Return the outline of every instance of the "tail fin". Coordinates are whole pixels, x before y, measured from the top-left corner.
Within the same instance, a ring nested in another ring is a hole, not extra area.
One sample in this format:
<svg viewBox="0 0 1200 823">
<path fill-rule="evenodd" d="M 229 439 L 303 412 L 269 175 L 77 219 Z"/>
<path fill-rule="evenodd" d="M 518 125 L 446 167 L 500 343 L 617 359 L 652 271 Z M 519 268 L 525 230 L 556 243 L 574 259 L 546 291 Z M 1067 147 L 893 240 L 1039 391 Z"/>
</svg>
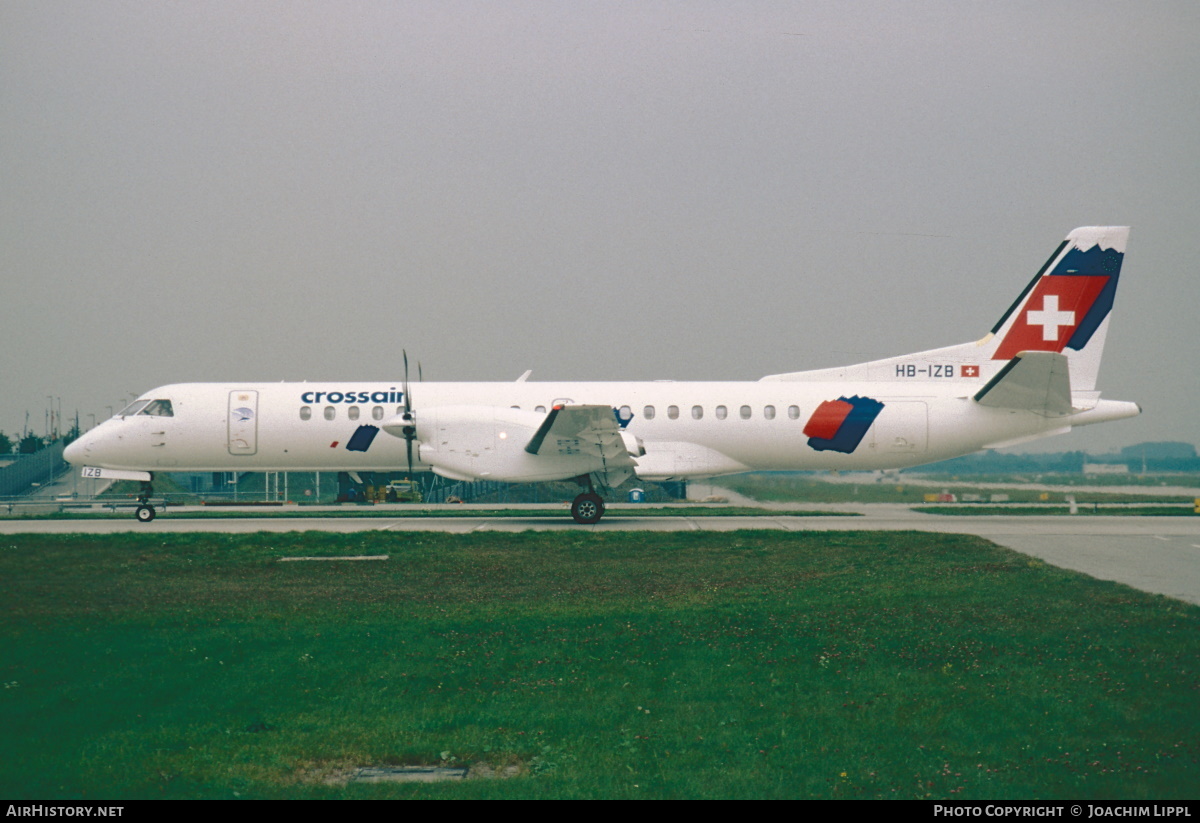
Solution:
<svg viewBox="0 0 1200 823">
<path fill-rule="evenodd" d="M 1072 388 L 1083 391 L 1093 391 L 1129 233 L 1129 227 L 1084 227 L 1073 231 L 996 325 L 987 339 L 996 341 L 989 359 L 1007 361 L 1024 351 L 1046 351 L 1064 353 L 1070 362 Z"/>
<path fill-rule="evenodd" d="M 839 368 L 767 376 L 764 380 L 810 381 L 827 379 L 885 381 L 915 377 L 966 379 L 977 384 L 993 379 L 1018 353 L 1035 351 L 1061 353 L 1069 363 L 1070 387 L 1075 392 L 1093 392 L 1128 236 L 1129 227 L 1083 227 L 1072 230 L 987 336 L 975 342 Z"/>
</svg>

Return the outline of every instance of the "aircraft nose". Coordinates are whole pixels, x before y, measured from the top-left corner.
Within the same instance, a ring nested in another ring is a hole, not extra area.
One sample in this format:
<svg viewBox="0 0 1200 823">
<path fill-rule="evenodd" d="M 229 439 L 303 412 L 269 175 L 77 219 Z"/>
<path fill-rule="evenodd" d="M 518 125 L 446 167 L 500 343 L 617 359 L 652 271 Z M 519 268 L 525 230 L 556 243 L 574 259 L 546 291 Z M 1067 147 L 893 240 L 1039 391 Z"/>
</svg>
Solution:
<svg viewBox="0 0 1200 823">
<path fill-rule="evenodd" d="M 84 442 L 84 438 L 79 438 L 68 445 L 64 451 L 63 458 L 68 462 L 74 465 L 82 464 L 85 460 L 88 447 Z"/>
</svg>

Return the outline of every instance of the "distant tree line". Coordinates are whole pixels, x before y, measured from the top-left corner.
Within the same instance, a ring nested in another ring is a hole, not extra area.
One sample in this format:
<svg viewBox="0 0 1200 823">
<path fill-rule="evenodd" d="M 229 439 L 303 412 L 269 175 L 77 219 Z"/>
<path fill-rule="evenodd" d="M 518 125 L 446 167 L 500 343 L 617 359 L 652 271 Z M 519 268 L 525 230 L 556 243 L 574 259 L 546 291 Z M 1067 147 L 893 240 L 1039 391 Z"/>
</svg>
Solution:
<svg viewBox="0 0 1200 823">
<path fill-rule="evenodd" d="M 4 432 L 0 430 L 0 455 L 16 454 L 34 454 L 57 440 L 51 438 L 45 438 L 30 432 L 23 436 L 19 441 L 9 437 Z M 79 437 L 81 432 L 77 422 L 71 429 L 59 438 L 67 445 Z"/>
<path fill-rule="evenodd" d="M 1084 464 L 1124 464 L 1134 473 L 1144 470 L 1158 472 L 1200 472 L 1200 460 L 1193 445 L 1185 443 L 1146 443 L 1123 448 L 1119 454 L 1090 455 L 1082 451 L 1035 454 L 1002 454 L 992 451 L 975 454 L 922 466 L 918 470 L 925 473 L 967 474 L 1020 473 L 1083 473 Z"/>
</svg>

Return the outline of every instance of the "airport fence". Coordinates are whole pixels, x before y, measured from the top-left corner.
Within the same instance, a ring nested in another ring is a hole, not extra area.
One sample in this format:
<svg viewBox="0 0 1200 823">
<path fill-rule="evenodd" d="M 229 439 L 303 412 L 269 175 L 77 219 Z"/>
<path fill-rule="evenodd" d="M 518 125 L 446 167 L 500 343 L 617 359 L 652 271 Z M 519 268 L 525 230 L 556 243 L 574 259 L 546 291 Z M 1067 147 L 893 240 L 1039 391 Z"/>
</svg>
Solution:
<svg viewBox="0 0 1200 823">
<path fill-rule="evenodd" d="M 63 441 L 58 441 L 35 453 L 21 456 L 11 464 L 0 469 L 0 497 L 7 497 L 21 495 L 30 491 L 34 484 L 46 483 L 54 479 L 66 466 L 63 455 L 66 445 Z"/>
<path fill-rule="evenodd" d="M 437 504 L 447 502 L 452 497 L 457 498 L 459 502 L 469 502 L 481 496 L 507 489 L 508 483 L 497 481 L 467 481 L 436 485 L 423 491 L 424 502 Z"/>
</svg>

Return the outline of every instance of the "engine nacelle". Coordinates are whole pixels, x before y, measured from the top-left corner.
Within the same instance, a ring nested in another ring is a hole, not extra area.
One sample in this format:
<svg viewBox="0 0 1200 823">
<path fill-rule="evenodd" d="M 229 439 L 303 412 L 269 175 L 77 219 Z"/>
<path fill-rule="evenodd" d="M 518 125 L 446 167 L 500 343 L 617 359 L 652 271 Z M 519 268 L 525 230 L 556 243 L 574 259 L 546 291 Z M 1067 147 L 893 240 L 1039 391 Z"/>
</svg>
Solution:
<svg viewBox="0 0 1200 823">
<path fill-rule="evenodd" d="M 443 406 L 416 409 L 413 413 L 420 462 L 432 467 L 434 472 L 453 479 L 484 479 L 517 482 L 561 480 L 603 470 L 603 462 L 591 454 L 557 454 L 544 450 L 536 456 L 524 450 L 546 418 L 545 413 L 495 406 Z M 400 415 L 383 423 L 382 428 L 395 436 L 404 437 L 403 428 L 412 424 Z"/>
<path fill-rule="evenodd" d="M 738 462 L 719 452 L 698 444 L 686 442 L 654 442 L 645 447 L 646 454 L 637 461 L 637 476 L 644 480 L 663 480 L 696 479 L 749 471 L 750 467 Z"/>
</svg>

